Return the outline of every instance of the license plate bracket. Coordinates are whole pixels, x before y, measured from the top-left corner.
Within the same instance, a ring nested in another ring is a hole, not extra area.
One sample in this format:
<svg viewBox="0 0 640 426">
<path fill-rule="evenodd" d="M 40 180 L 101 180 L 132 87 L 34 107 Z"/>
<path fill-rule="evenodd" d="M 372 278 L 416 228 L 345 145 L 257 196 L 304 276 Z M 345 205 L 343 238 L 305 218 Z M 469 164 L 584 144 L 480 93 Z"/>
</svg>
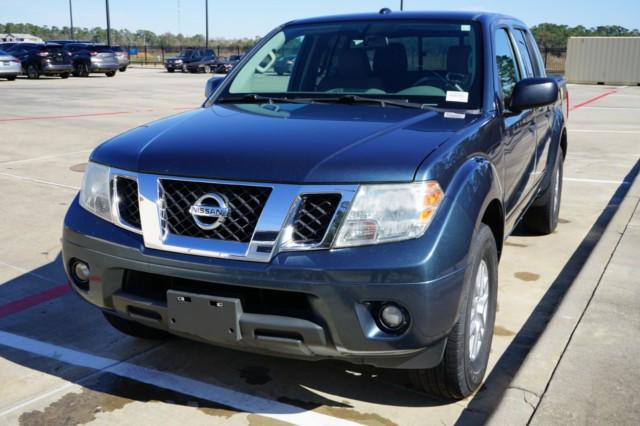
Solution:
<svg viewBox="0 0 640 426">
<path fill-rule="evenodd" d="M 170 330 L 194 335 L 210 341 L 227 342 L 233 342 L 241 339 L 239 320 L 242 313 L 242 307 L 239 299 L 228 298 L 169 290 L 167 294 L 167 304 Z"/>
</svg>

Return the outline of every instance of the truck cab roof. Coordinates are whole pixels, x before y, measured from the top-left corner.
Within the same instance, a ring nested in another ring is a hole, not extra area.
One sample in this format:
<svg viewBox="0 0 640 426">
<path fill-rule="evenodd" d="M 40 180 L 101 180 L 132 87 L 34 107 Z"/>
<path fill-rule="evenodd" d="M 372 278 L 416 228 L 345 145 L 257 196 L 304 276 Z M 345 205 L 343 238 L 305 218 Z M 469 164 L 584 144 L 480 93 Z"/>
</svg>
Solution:
<svg viewBox="0 0 640 426">
<path fill-rule="evenodd" d="M 374 13 L 366 13 L 348 14 L 318 17 L 295 20 L 289 22 L 284 25 L 314 24 L 336 22 L 344 22 L 382 20 L 431 20 L 454 21 L 474 21 L 484 23 L 488 23 L 499 20 L 507 20 L 517 22 L 524 25 L 521 21 L 513 17 L 502 14 L 487 12 L 459 11 L 416 11 L 388 12 L 384 13 L 382 11 Z"/>
</svg>

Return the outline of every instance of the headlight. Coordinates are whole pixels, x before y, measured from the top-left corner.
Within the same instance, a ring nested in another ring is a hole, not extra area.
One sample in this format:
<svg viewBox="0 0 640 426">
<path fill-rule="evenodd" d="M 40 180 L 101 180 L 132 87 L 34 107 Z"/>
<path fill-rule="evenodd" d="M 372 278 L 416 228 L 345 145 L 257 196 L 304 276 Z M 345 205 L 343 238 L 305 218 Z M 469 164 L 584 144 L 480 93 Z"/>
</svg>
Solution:
<svg viewBox="0 0 640 426">
<path fill-rule="evenodd" d="M 364 185 L 360 187 L 352 203 L 351 209 L 342 225 L 335 242 L 334 247 L 345 247 L 374 244 L 418 238 L 423 235 L 431 221 L 444 195 L 437 182 L 417 182 L 409 184 Z"/>
<path fill-rule="evenodd" d="M 80 191 L 79 199 L 80 205 L 92 213 L 108 221 L 112 221 L 111 206 L 110 175 L 110 169 L 105 166 L 90 162 L 88 162 Z"/>
</svg>

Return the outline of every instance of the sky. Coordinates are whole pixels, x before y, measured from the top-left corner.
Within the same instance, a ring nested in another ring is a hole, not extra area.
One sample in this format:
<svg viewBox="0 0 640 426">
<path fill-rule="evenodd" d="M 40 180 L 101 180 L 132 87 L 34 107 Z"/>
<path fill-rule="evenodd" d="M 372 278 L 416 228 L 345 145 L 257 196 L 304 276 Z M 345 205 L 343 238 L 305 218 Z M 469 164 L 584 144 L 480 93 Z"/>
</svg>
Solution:
<svg viewBox="0 0 640 426">
<path fill-rule="evenodd" d="M 404 0 L 404 10 L 455 10 L 492 11 L 512 15 L 532 26 L 545 21 L 573 26 L 581 24 L 587 27 L 602 25 L 618 25 L 630 28 L 640 28 L 640 0 L 594 0 L 572 1 L 546 0 L 509 1 L 505 0 L 438 1 L 426 0 Z M 236 38 L 262 36 L 278 25 L 292 19 L 345 13 L 377 11 L 384 6 L 399 11 L 400 0 L 237 0 L 231 1 L 209 0 L 209 19 L 210 37 Z M 205 34 L 204 0 L 110 0 L 111 27 L 135 31 L 142 28 L 157 33 L 172 32 L 186 35 Z M 69 25 L 69 0 L 0 0 L 0 22 L 28 23 L 60 27 Z M 72 0 L 74 25 L 80 27 L 106 27 L 105 0 Z"/>
</svg>

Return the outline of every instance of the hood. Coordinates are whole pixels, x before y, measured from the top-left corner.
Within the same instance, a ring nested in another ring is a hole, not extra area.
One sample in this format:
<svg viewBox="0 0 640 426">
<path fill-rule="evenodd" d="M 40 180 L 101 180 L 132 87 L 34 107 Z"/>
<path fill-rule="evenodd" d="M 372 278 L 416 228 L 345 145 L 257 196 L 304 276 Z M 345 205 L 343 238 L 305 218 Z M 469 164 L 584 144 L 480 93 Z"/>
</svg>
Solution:
<svg viewBox="0 0 640 426">
<path fill-rule="evenodd" d="M 412 181 L 418 167 L 425 157 L 457 131 L 467 126 L 477 116 L 448 114 L 411 109 L 362 105 L 308 104 L 282 104 L 270 105 L 242 104 L 238 105 L 216 105 L 177 115 L 139 127 L 105 142 L 94 151 L 91 157 L 93 161 L 128 170 L 167 175 L 229 180 L 282 183 L 348 183 Z"/>
</svg>

